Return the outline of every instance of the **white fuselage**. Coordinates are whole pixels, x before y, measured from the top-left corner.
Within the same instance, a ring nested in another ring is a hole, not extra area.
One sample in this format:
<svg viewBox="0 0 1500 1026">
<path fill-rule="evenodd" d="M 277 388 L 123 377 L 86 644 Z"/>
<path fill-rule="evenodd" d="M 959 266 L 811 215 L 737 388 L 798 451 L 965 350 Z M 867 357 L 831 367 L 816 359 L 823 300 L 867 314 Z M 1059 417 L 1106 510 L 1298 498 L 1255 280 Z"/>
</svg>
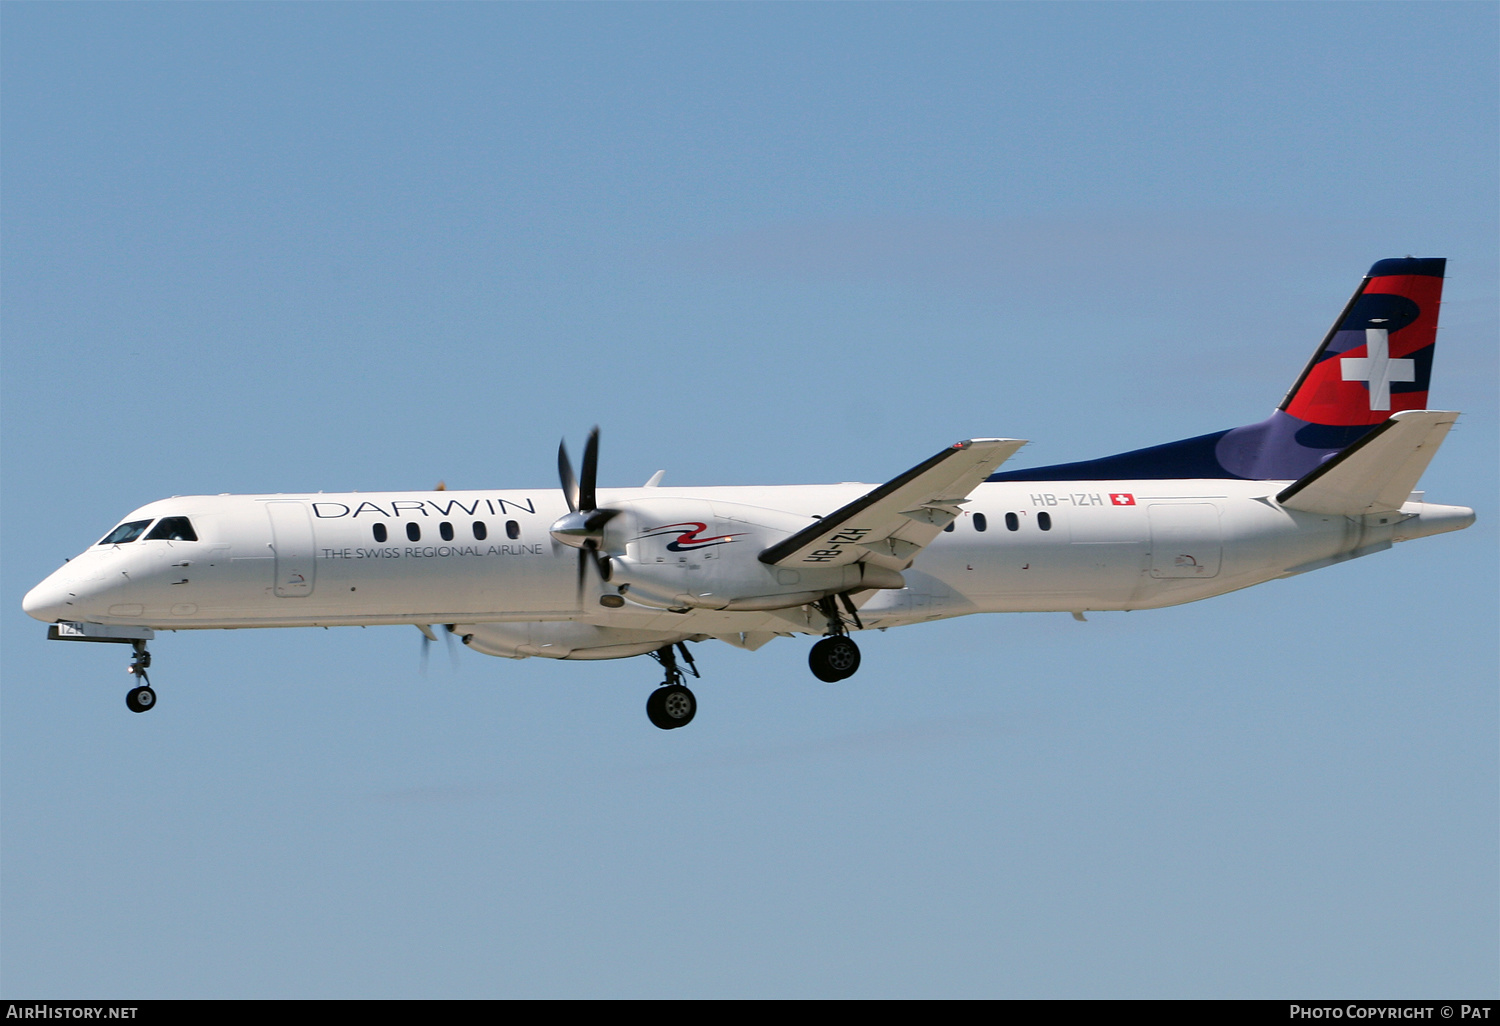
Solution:
<svg viewBox="0 0 1500 1026">
<path fill-rule="evenodd" d="M 578 551 L 553 541 L 548 529 L 567 509 L 557 490 L 186 496 L 156 501 L 132 513 L 128 520 L 186 516 L 196 530 L 196 541 L 146 540 L 94 545 L 38 585 L 25 599 L 26 612 L 42 620 L 179 629 L 450 623 L 479 649 L 496 655 L 604 658 L 646 651 L 666 638 L 715 637 L 751 648 L 777 634 L 822 633 L 826 622 L 807 606 L 750 613 L 698 608 L 680 612 L 628 602 L 616 609 L 598 604 L 606 585 L 590 573 L 581 603 L 578 590 Z M 1389 547 L 1390 543 L 1466 527 L 1474 517 L 1469 509 L 1408 501 L 1399 514 L 1359 517 L 1313 514 L 1281 508 L 1274 499 L 1281 482 L 1222 480 L 984 483 L 974 490 L 953 528 L 938 535 L 904 573 L 905 587 L 857 593 L 862 626 L 881 628 L 978 612 L 1124 610 L 1158 607 L 1198 600 Z M 870 491 L 870 484 L 843 485 L 600 490 L 600 504 L 664 497 L 757 507 L 807 518 L 824 515 Z M 714 567 L 691 551 L 670 569 L 688 583 Z M 534 636 L 518 625 L 570 623 L 578 626 Z"/>
</svg>

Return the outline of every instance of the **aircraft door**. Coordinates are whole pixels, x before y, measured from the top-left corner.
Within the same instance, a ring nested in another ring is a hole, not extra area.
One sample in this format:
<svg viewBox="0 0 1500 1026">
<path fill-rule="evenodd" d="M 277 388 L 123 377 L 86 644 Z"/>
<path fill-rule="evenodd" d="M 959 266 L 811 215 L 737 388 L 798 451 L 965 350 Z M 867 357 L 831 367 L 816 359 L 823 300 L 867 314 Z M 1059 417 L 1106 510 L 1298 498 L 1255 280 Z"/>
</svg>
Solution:
<svg viewBox="0 0 1500 1026">
<path fill-rule="evenodd" d="M 273 501 L 265 504 L 272 526 L 275 575 L 274 595 L 285 598 L 304 597 L 312 594 L 315 581 L 315 546 L 312 522 L 304 503 L 292 501 Z"/>
<path fill-rule="evenodd" d="M 1222 540 L 1218 508 L 1210 503 L 1150 504 L 1148 511 L 1151 540 L 1151 577 L 1160 579 L 1213 578 L 1219 573 L 1222 556 Z"/>
</svg>

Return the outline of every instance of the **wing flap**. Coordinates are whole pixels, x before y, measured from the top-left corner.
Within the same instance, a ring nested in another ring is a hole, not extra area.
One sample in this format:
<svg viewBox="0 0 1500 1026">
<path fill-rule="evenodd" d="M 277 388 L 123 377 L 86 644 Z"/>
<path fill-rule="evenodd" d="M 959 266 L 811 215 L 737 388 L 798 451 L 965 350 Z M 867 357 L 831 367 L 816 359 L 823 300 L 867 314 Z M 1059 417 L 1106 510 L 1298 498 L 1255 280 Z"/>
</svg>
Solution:
<svg viewBox="0 0 1500 1026">
<path fill-rule="evenodd" d="M 957 443 L 897 477 L 760 553 L 761 562 L 782 567 L 837 566 L 863 561 L 899 571 L 960 513 L 960 508 L 974 488 L 1027 442 L 1014 439 L 976 439 Z"/>
<path fill-rule="evenodd" d="M 1307 512 L 1353 516 L 1399 510 L 1409 496 L 1458 416 L 1457 412 L 1422 410 L 1400 411 L 1354 444 L 1281 491 L 1276 498 L 1283 507 Z"/>
</svg>

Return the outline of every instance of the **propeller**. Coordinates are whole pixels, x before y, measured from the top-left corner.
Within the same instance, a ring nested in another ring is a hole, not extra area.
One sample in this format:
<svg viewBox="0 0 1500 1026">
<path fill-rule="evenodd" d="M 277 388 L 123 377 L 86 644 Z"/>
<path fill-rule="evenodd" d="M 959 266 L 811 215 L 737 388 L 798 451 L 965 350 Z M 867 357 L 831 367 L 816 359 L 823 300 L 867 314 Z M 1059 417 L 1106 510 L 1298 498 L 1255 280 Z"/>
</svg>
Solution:
<svg viewBox="0 0 1500 1026">
<path fill-rule="evenodd" d="M 596 491 L 599 436 L 599 429 L 596 425 L 590 433 L 584 451 L 581 480 L 575 476 L 567 452 L 565 441 L 559 444 L 558 467 L 562 490 L 570 512 L 557 520 L 550 529 L 551 536 L 559 542 L 579 549 L 577 584 L 578 603 L 581 607 L 588 563 L 593 562 L 601 580 L 609 580 L 608 558 L 600 551 L 605 525 L 621 511 L 614 509 L 598 509 Z"/>
<path fill-rule="evenodd" d="M 423 636 L 420 663 L 423 676 L 427 674 L 430 652 L 430 646 L 437 641 L 433 628 L 438 625 L 415 624 Z M 448 652 L 451 669 L 458 669 L 458 660 L 453 641 L 453 625 L 444 625 L 446 645 Z"/>
</svg>

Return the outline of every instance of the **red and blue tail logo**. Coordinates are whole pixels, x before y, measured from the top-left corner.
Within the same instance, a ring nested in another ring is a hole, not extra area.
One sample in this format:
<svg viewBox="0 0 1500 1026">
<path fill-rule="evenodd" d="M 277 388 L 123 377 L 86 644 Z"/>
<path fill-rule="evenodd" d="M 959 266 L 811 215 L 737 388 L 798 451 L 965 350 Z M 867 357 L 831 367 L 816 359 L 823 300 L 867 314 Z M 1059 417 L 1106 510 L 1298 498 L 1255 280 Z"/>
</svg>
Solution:
<svg viewBox="0 0 1500 1026">
<path fill-rule="evenodd" d="M 1266 421 L 1096 460 L 994 474 L 990 481 L 1097 480 L 1217 478 L 1295 481 L 1400 411 L 1426 408 L 1446 259 L 1408 258 L 1380 260 L 1371 269 L 1280 406 Z"/>
<path fill-rule="evenodd" d="M 1410 258 L 1377 263 L 1280 408 L 1288 414 L 1311 424 L 1347 426 L 1380 424 L 1397 411 L 1426 408 L 1445 263 L 1442 259 L 1419 260 Z"/>
</svg>

